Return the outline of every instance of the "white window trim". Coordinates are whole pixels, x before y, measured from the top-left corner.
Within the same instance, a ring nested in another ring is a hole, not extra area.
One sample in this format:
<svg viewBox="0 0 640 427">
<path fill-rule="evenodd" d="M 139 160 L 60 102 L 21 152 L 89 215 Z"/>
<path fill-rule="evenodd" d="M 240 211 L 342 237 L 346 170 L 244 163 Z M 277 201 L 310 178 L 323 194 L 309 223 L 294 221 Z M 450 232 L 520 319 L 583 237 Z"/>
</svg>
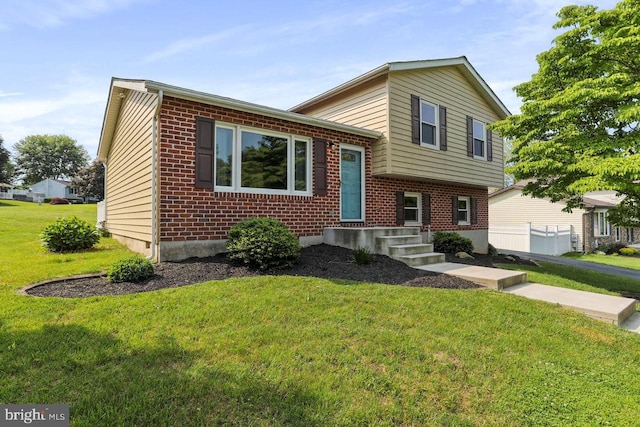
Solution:
<svg viewBox="0 0 640 427">
<path fill-rule="evenodd" d="M 475 119 L 473 119 L 472 129 L 473 135 L 473 150 L 474 156 L 473 154 L 474 159 L 483 160 L 487 160 L 487 146 L 486 127 L 486 123 Z M 483 127 L 482 135 L 482 139 L 484 147 L 483 151 L 485 155 L 481 156 L 476 154 L 475 145 L 475 123 L 481 124 Z"/>
<path fill-rule="evenodd" d="M 404 194 L 405 199 L 405 203 L 407 197 L 416 197 L 417 199 L 417 221 L 406 221 L 405 219 L 405 226 L 420 226 L 422 221 L 422 194 L 418 193 L 406 192 Z"/>
<path fill-rule="evenodd" d="M 420 97 L 420 146 L 439 150 L 440 146 L 440 140 L 439 129 L 440 125 L 439 120 L 439 105 L 424 100 Z M 423 120 L 422 113 L 422 104 L 425 104 L 434 107 L 435 129 L 435 144 L 433 145 L 422 142 L 422 123 L 432 124 Z"/>
<path fill-rule="evenodd" d="M 467 210 L 466 208 L 465 212 L 467 212 L 467 220 L 462 220 L 458 219 L 458 225 L 469 225 L 471 224 L 470 219 L 471 221 L 470 215 L 471 217 L 471 198 L 468 196 L 458 196 L 457 201 L 463 200 L 466 201 Z M 461 210 L 460 210 L 457 205 L 456 208 L 458 212 L 458 218 L 460 218 L 459 214 Z"/>
<path fill-rule="evenodd" d="M 233 131 L 232 154 L 232 169 L 231 186 L 222 186 L 214 184 L 215 191 L 224 191 L 242 193 L 284 195 L 300 195 L 311 196 L 313 187 L 312 176 L 312 147 L 310 138 L 296 135 L 272 131 L 263 129 L 225 123 L 224 122 L 216 123 L 216 134 L 218 128 L 230 129 Z M 284 190 L 272 189 L 265 189 L 246 187 L 241 187 L 241 171 L 242 147 L 241 140 L 243 131 L 269 136 L 272 136 L 287 139 L 287 185 L 288 189 Z M 295 141 L 305 142 L 307 145 L 307 158 L 306 167 L 307 187 L 307 191 L 295 191 Z M 214 150 L 214 182 L 217 177 L 216 172 L 217 146 L 217 141 Z"/>
<path fill-rule="evenodd" d="M 608 220 L 607 209 L 596 209 L 594 212 L 594 237 L 607 237 L 611 235 L 611 226 Z M 604 222 L 606 226 L 607 230 L 603 232 L 600 228 L 600 215 L 604 215 Z"/>
<path fill-rule="evenodd" d="M 342 159 L 342 148 L 343 149 L 361 152 L 361 218 L 357 219 L 346 219 L 342 217 L 342 192 L 340 189 L 340 222 L 366 222 L 366 198 L 365 165 L 365 148 L 361 146 L 344 143 L 341 143 L 339 149 L 340 159 Z M 340 167 L 339 176 L 342 177 L 342 160 L 339 163 Z"/>
</svg>

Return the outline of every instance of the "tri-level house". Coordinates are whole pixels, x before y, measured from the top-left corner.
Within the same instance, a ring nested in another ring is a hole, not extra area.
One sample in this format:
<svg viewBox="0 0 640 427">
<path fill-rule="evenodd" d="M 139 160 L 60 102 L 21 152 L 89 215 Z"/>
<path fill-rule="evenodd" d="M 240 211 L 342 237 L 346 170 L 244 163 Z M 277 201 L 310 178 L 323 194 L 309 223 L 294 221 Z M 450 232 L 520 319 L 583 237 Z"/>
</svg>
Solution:
<svg viewBox="0 0 640 427">
<path fill-rule="evenodd" d="M 286 111 L 147 80 L 112 79 L 97 156 L 106 165 L 105 223 L 112 235 L 156 260 L 177 260 L 223 252 L 228 228 L 247 217 L 268 216 L 280 219 L 307 245 L 324 242 L 349 245 L 337 237 L 337 230 L 415 230 L 425 241 L 433 231 L 455 231 L 472 239 L 477 252 L 488 250 L 488 187 L 503 187 L 503 139 L 487 127 L 510 113 L 465 57 L 386 64 Z"/>
</svg>

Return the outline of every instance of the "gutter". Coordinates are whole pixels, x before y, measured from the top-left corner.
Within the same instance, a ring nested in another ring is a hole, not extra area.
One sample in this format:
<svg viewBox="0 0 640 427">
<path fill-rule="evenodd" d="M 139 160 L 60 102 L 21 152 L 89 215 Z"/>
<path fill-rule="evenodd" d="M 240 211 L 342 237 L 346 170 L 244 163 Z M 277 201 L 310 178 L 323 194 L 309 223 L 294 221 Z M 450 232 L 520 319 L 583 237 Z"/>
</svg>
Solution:
<svg viewBox="0 0 640 427">
<path fill-rule="evenodd" d="M 158 228 L 156 223 L 157 219 L 157 193 L 156 189 L 157 177 L 157 149 L 156 147 L 159 140 L 159 128 L 158 124 L 163 97 L 163 91 L 159 89 L 156 110 L 152 122 L 152 160 L 151 203 L 151 243 L 150 241 L 151 252 L 147 259 L 154 260 L 156 256 L 157 234 Z"/>
</svg>

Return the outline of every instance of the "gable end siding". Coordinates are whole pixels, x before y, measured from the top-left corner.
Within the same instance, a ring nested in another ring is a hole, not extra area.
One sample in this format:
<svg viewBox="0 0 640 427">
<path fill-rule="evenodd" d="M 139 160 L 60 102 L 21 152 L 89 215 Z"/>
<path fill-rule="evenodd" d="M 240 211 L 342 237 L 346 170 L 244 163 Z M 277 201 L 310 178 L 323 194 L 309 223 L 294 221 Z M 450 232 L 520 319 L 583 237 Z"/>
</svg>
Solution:
<svg viewBox="0 0 640 427">
<path fill-rule="evenodd" d="M 503 153 L 502 140 L 497 134 L 493 134 L 492 163 L 467 157 L 466 116 L 470 115 L 488 123 L 493 123 L 499 119 L 498 115 L 454 67 L 434 69 L 391 72 L 389 76 L 389 86 L 390 124 L 388 136 L 390 153 L 386 169 L 377 165 L 378 159 L 374 158 L 374 170 L 378 171 L 384 169 L 384 173 L 391 176 L 401 176 L 451 182 L 458 184 L 503 187 Z M 446 151 L 412 145 L 411 94 L 427 97 L 432 102 L 446 107 Z"/>
<path fill-rule="evenodd" d="M 154 94 L 131 91 L 123 103 L 107 161 L 106 196 L 107 227 L 113 235 L 147 242 L 151 242 L 151 227 L 152 143 L 153 121 L 157 98 Z"/>
</svg>

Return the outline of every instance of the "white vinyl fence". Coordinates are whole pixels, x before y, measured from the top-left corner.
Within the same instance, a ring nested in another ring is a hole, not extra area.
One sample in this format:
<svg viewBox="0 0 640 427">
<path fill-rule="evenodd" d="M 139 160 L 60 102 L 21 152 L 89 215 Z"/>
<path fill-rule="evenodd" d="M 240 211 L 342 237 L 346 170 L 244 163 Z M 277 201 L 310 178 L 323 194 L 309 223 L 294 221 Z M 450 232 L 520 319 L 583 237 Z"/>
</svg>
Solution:
<svg viewBox="0 0 640 427">
<path fill-rule="evenodd" d="M 489 242 L 498 249 L 526 252 L 550 255 L 560 255 L 573 250 L 578 247 L 577 235 L 573 234 L 571 226 L 552 226 L 532 227 L 531 222 L 520 226 L 491 226 L 489 229 Z"/>
</svg>

